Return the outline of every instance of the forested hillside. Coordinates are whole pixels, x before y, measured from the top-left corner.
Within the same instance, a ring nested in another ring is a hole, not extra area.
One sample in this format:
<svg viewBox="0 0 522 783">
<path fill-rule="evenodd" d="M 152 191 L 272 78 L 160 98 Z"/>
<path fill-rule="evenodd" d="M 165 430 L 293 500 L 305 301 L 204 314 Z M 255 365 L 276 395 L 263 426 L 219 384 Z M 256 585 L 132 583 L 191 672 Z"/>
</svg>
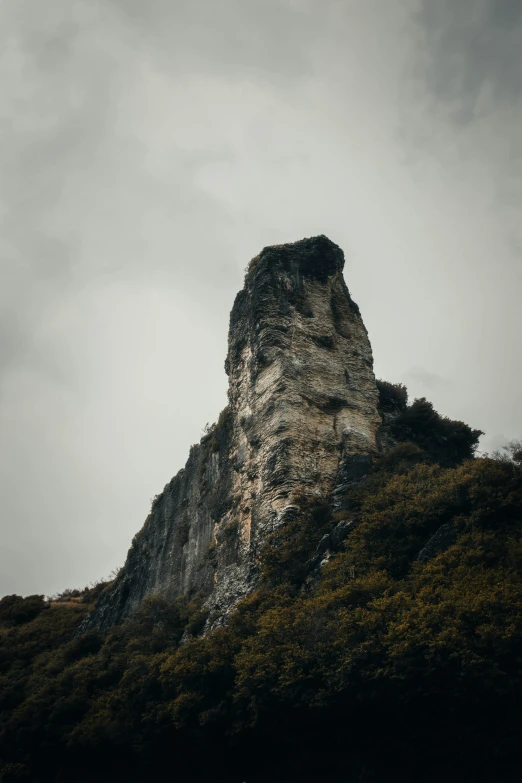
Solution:
<svg viewBox="0 0 522 783">
<path fill-rule="evenodd" d="M 473 457 L 479 433 L 460 423 L 441 418 L 424 399 L 406 407 L 404 389 L 380 383 L 381 405 L 401 409 L 391 425 L 397 444 L 373 463 L 371 473 L 334 504 L 303 499 L 299 517 L 275 533 L 257 555 L 264 576 L 260 588 L 243 600 L 227 625 L 202 635 L 206 619 L 197 596 L 169 603 L 159 595 L 148 597 L 137 614 L 103 635 L 94 630 L 75 637 L 75 631 L 105 586 L 48 601 L 39 596 L 6 596 L 0 603 L 1 780 L 67 783 L 86 781 L 223 781 L 252 783 L 318 781 L 519 781 L 522 764 L 522 456 L 515 445 L 503 455 Z"/>
</svg>

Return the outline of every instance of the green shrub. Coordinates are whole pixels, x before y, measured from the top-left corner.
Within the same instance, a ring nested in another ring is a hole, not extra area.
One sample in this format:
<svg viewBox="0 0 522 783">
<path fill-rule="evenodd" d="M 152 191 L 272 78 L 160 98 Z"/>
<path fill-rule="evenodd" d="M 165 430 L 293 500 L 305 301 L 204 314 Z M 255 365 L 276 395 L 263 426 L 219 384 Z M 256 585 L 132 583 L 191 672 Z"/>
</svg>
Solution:
<svg viewBox="0 0 522 783">
<path fill-rule="evenodd" d="M 517 464 L 522 462 L 522 440 L 512 440 L 505 445 L 499 450 L 493 451 L 492 457 L 495 459 L 507 462 L 513 462 Z"/>
<path fill-rule="evenodd" d="M 43 611 L 48 608 L 44 595 L 32 595 L 25 598 L 17 595 L 4 596 L 0 601 L 0 624 L 5 625 L 21 625 L 34 619 Z"/>
<path fill-rule="evenodd" d="M 399 384 L 394 384 L 381 380 L 376 381 L 379 397 L 379 407 L 384 411 L 400 411 L 406 408 L 408 398 L 408 394 L 406 386 Z"/>
<path fill-rule="evenodd" d="M 303 496 L 295 501 L 299 507 L 297 518 L 285 524 L 268 537 L 262 550 L 259 558 L 262 577 L 267 584 L 273 585 L 282 584 L 297 585 L 301 584 L 305 577 L 308 569 L 308 562 L 313 555 L 320 539 L 332 524 L 332 517 L 330 507 L 322 500 Z"/>
<path fill-rule="evenodd" d="M 395 438 L 401 441 L 411 441 L 427 452 L 431 457 L 444 466 L 453 467 L 465 460 L 473 457 L 483 431 L 471 429 L 467 424 L 460 421 L 454 421 L 446 417 L 441 417 L 434 409 L 432 403 L 423 398 L 415 400 L 410 406 L 406 407 L 392 425 L 392 432 Z"/>
<path fill-rule="evenodd" d="M 69 644 L 64 651 L 64 660 L 68 665 L 89 655 L 94 655 L 101 649 L 103 642 L 103 637 L 97 630 L 91 630 L 78 637 L 75 637 Z"/>
</svg>

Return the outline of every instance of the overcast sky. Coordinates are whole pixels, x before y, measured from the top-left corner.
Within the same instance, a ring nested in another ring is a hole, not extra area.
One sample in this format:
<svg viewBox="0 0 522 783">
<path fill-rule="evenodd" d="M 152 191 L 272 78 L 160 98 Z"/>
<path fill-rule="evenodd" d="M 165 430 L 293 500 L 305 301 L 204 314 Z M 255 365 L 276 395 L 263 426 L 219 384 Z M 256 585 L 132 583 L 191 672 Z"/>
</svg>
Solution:
<svg viewBox="0 0 522 783">
<path fill-rule="evenodd" d="M 346 282 L 361 311 L 372 342 L 377 377 L 407 384 L 411 398 L 426 395 L 440 412 L 486 431 L 480 449 L 489 451 L 522 434 L 522 312 L 522 3 L 518 0 L 51 0 L 2 0 L 0 11 L 0 512 L 1 526 L 0 593 L 52 593 L 103 578 L 123 562 L 132 538 L 144 522 L 152 498 L 185 463 L 190 446 L 226 404 L 225 354 L 229 312 L 249 260 L 265 246 L 324 233 L 344 249 Z"/>
</svg>

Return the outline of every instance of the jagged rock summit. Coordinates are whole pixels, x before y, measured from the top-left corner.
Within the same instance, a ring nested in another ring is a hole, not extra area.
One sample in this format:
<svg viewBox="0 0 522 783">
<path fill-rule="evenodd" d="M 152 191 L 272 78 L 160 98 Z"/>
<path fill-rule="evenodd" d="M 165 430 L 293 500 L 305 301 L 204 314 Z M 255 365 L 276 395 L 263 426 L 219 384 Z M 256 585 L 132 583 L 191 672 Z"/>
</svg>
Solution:
<svg viewBox="0 0 522 783">
<path fill-rule="evenodd" d="M 100 597 L 95 608 L 82 627 L 105 629 L 130 615 L 147 595 L 159 592 L 169 598 L 202 594 L 213 625 L 223 622 L 239 600 L 255 587 L 258 578 L 256 554 L 270 533 L 296 516 L 303 497 L 314 496 L 330 500 L 378 449 L 376 437 L 382 421 L 377 409 L 378 398 L 370 343 L 357 306 L 352 300 L 343 278 L 344 256 L 340 248 L 323 235 L 288 244 L 267 247 L 249 263 L 243 290 L 238 293 L 230 317 L 228 355 L 224 366 L 229 377 L 229 403 L 217 422 L 191 450 L 187 463 L 157 497 L 142 530 L 135 536 L 124 567 L 112 585 Z"/>
</svg>

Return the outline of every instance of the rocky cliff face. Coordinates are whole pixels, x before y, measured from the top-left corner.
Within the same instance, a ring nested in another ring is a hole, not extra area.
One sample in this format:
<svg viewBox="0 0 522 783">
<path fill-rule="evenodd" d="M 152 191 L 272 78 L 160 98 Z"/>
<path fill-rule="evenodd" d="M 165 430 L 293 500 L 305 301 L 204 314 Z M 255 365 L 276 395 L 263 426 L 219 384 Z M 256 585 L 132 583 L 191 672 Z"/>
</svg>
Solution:
<svg viewBox="0 0 522 783">
<path fill-rule="evenodd" d="M 235 604 L 257 584 L 256 554 L 268 534 L 297 515 L 301 498 L 312 495 L 334 501 L 347 483 L 361 475 L 377 446 L 376 434 L 381 423 L 371 348 L 357 305 L 353 302 L 343 279 L 344 256 L 339 247 L 321 235 L 294 243 L 265 248 L 249 265 L 243 290 L 237 295 L 230 318 L 229 347 L 225 368 L 229 377 L 229 404 L 198 446 L 192 448 L 186 465 L 156 499 L 142 530 L 135 537 L 124 567 L 110 589 L 103 594 L 81 630 L 91 627 L 106 628 L 132 613 L 146 595 L 161 593 L 170 598 L 201 593 L 214 624 L 222 622 Z"/>
</svg>

